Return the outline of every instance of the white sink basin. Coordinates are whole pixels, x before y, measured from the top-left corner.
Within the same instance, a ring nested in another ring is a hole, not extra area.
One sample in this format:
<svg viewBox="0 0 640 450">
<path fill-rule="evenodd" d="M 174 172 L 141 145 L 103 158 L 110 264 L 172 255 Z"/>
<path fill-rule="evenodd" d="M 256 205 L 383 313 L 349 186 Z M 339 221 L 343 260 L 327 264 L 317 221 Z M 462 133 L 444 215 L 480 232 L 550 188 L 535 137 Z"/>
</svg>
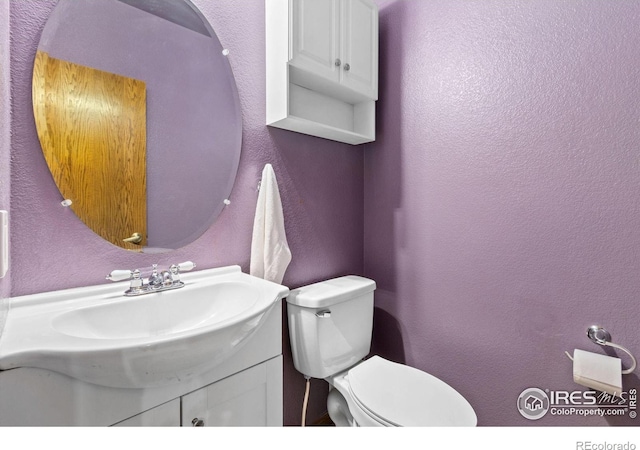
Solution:
<svg viewBox="0 0 640 450">
<path fill-rule="evenodd" d="M 181 278 L 186 284 L 180 289 L 133 297 L 122 295 L 128 286 L 127 282 L 58 291 L 13 298 L 4 332 L 0 339 L 0 371 L 21 367 L 33 367 L 51 370 L 88 382 L 106 386 L 132 388 L 154 387 L 184 381 L 210 370 L 241 347 L 260 326 L 264 317 L 288 292 L 288 288 L 242 273 L 237 265 L 185 274 Z"/>
<path fill-rule="evenodd" d="M 171 292 L 152 294 L 146 298 L 139 297 L 130 302 L 126 300 L 93 306 L 84 307 L 64 312 L 53 317 L 51 322 L 53 329 L 63 334 L 83 338 L 106 339 L 143 339 L 180 333 L 209 326 L 224 327 L 236 318 L 243 321 L 246 317 L 241 314 L 251 312 L 253 307 L 260 298 L 260 292 L 255 286 L 241 281 L 222 281 L 203 289 L 201 285 L 197 288 L 169 295 Z M 181 293 L 184 298 L 177 298 Z"/>
</svg>

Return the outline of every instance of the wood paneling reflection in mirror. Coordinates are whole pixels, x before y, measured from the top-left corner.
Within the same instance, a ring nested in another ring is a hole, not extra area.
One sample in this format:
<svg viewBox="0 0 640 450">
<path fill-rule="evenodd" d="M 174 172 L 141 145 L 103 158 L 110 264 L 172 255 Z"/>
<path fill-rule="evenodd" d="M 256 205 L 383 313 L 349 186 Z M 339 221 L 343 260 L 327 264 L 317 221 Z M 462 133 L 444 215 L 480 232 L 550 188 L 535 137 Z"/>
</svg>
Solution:
<svg viewBox="0 0 640 450">
<path fill-rule="evenodd" d="M 72 200 L 71 208 L 82 221 L 103 238 L 120 247 L 138 251 L 147 245 L 146 140 L 146 86 L 145 82 L 50 57 L 47 53 L 38 50 L 34 65 L 33 88 L 33 101 L 36 126 L 47 164 L 63 197 Z M 138 232 L 143 239 L 136 244 L 123 241 Z"/>
</svg>

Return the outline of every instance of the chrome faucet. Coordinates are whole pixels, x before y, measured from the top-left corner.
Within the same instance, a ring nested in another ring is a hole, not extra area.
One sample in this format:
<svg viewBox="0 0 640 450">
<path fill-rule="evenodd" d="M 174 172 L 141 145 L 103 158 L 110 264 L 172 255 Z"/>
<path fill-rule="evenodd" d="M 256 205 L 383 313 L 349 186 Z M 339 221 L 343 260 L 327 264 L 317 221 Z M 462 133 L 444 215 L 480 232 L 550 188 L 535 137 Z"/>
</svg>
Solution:
<svg viewBox="0 0 640 450">
<path fill-rule="evenodd" d="M 156 290 L 164 286 L 170 286 L 172 283 L 171 274 L 167 271 L 158 272 L 157 264 L 152 265 L 152 272 L 148 279 L 147 285 Z"/>
<path fill-rule="evenodd" d="M 106 278 L 107 280 L 114 281 L 131 280 L 129 289 L 123 294 L 126 296 L 136 296 L 156 292 L 180 288 L 185 285 L 180 279 L 180 273 L 191 270 L 196 267 L 195 263 L 188 261 L 179 264 L 170 266 L 169 270 L 158 271 L 157 263 L 152 266 L 152 272 L 146 281 L 142 278 L 140 269 L 130 270 L 113 270 Z"/>
</svg>

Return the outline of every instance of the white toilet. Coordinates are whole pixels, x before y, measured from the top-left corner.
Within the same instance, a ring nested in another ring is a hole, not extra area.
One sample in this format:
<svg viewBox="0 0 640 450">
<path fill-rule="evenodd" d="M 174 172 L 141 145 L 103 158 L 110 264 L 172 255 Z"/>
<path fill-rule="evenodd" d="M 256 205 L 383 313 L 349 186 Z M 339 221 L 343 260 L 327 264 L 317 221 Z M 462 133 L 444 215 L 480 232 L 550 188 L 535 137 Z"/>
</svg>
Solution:
<svg viewBox="0 0 640 450">
<path fill-rule="evenodd" d="M 414 368 L 389 361 L 378 356 L 363 360 L 369 353 L 372 333 L 375 282 L 359 276 L 344 276 L 292 290 L 287 299 L 288 318 L 292 351 L 295 368 L 307 377 L 325 379 L 331 387 L 327 406 L 330 417 L 337 426 L 476 426 L 477 420 L 474 410 L 464 397 L 451 387 L 434 376 Z"/>
</svg>

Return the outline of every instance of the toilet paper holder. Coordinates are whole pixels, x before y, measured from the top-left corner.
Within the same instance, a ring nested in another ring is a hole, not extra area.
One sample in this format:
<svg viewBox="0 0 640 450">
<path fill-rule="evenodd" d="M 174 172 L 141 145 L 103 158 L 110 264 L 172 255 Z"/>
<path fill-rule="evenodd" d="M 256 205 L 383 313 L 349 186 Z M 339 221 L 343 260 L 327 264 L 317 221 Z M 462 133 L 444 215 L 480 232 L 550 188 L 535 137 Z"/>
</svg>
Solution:
<svg viewBox="0 0 640 450">
<path fill-rule="evenodd" d="M 637 365 L 637 361 L 630 351 L 624 347 L 611 342 L 611 334 L 607 330 L 600 326 L 596 325 L 592 325 L 587 330 L 587 335 L 590 340 L 599 345 L 613 347 L 623 351 L 629 355 L 632 361 L 631 367 L 622 371 L 622 374 L 629 374 L 633 372 Z M 565 351 L 565 353 L 572 361 L 573 359 L 569 353 Z"/>
</svg>

